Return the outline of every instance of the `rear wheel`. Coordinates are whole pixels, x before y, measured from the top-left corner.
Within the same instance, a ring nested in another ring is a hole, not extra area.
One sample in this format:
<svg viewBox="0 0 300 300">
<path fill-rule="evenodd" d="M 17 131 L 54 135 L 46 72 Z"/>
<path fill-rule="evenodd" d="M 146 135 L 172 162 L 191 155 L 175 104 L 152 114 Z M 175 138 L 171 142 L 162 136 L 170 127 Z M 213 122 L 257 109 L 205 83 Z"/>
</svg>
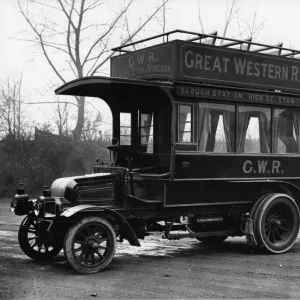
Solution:
<svg viewBox="0 0 300 300">
<path fill-rule="evenodd" d="M 283 253 L 287 251 L 293 246 L 297 239 L 299 231 L 300 220 L 299 215 L 299 210 L 297 205 L 293 198 L 285 194 L 271 194 L 266 197 L 263 200 L 258 206 L 253 216 L 254 234 L 259 246 L 267 250 L 268 252 L 276 254 Z"/>
<path fill-rule="evenodd" d="M 212 244 L 210 245 L 222 243 L 224 241 L 229 237 L 227 236 L 208 236 L 204 237 L 197 237 L 195 238 L 205 244 Z"/>
<path fill-rule="evenodd" d="M 63 246 L 63 242 L 55 236 L 50 233 L 45 231 L 40 231 L 43 233 L 38 234 L 37 225 L 38 227 L 37 220 L 33 215 L 28 215 L 23 221 L 20 226 L 18 234 L 18 240 L 21 248 L 24 253 L 31 258 L 35 260 L 47 260 L 51 259 L 55 256 L 62 250 Z"/>
<path fill-rule="evenodd" d="M 84 274 L 89 274 L 98 272 L 108 266 L 112 259 L 115 253 L 116 243 L 116 235 L 111 225 L 104 219 L 97 217 L 88 217 L 83 219 L 68 230 L 65 239 L 64 249 L 65 255 L 70 265 L 78 272 Z"/>
</svg>

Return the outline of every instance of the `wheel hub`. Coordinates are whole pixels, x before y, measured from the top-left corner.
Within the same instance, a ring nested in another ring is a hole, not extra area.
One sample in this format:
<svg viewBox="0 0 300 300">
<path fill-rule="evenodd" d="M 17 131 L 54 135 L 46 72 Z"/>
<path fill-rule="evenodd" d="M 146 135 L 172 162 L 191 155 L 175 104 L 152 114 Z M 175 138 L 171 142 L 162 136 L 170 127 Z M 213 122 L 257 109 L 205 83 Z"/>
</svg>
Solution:
<svg viewBox="0 0 300 300">
<path fill-rule="evenodd" d="M 99 248 L 99 244 L 97 243 L 95 238 L 91 237 L 90 237 L 88 238 L 87 238 L 83 246 L 85 251 L 90 253 L 94 253 L 96 249 L 97 250 Z"/>
<path fill-rule="evenodd" d="M 281 227 L 281 223 L 280 219 L 279 221 L 277 217 L 273 215 L 274 216 L 270 216 L 267 222 L 269 228 L 273 230 L 276 230 L 280 225 Z"/>
</svg>

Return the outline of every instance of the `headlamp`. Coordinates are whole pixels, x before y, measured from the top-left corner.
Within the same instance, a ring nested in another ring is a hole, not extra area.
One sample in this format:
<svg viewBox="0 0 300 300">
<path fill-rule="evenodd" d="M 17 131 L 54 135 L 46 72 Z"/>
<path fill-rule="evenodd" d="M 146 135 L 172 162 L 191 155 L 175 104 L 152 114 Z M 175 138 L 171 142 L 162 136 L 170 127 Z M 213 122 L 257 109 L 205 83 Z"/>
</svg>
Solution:
<svg viewBox="0 0 300 300">
<path fill-rule="evenodd" d="M 11 212 L 14 213 L 15 213 L 16 203 L 17 202 L 13 201 L 11 203 Z"/>
<path fill-rule="evenodd" d="M 34 206 L 33 211 L 36 217 L 37 216 L 38 216 L 40 212 L 40 204 L 38 203 L 37 202 Z"/>
</svg>

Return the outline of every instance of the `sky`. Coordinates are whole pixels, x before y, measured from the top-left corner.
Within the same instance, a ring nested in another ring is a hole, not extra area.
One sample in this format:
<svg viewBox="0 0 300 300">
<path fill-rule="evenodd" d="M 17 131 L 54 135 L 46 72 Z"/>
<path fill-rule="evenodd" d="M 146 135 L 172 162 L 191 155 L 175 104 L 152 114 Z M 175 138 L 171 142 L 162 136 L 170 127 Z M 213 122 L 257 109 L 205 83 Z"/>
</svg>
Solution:
<svg viewBox="0 0 300 300">
<path fill-rule="evenodd" d="M 49 87 L 54 82 L 58 83 L 57 78 L 39 51 L 38 47 L 27 41 L 19 40 L 29 38 L 31 31 L 19 11 L 16 0 L 0 0 L 0 87 L 9 75 L 17 78 L 23 73 L 23 84 L 22 88 L 23 96 L 31 102 L 48 101 L 53 101 L 57 99 L 54 93 L 54 89 Z M 228 30 L 228 36 L 235 38 L 247 38 L 247 28 L 253 23 L 254 17 L 256 26 L 262 25 L 254 41 L 269 44 L 276 44 L 282 41 L 284 47 L 289 47 L 300 50 L 300 40 L 299 36 L 300 20 L 299 16 L 300 8 L 300 0 L 236 0 L 236 3 L 233 20 Z M 199 20 L 199 5 L 204 32 L 209 34 L 215 30 L 222 34 L 225 21 L 225 17 L 232 0 L 169 0 L 166 11 L 166 31 L 179 29 L 196 32 L 201 32 Z M 134 5 L 128 16 L 132 28 L 136 27 L 139 21 L 163 1 L 161 0 L 136 0 Z M 27 105 L 26 111 L 30 124 L 40 124 L 51 121 L 55 113 L 50 105 Z M 92 22 L 99 20 L 107 21 L 114 16 L 125 0 L 107 0 L 107 4 L 103 10 L 92 18 Z M 109 108 L 102 100 L 95 99 L 91 102 L 102 113 L 105 128 L 110 128 L 111 116 Z M 160 23 L 156 20 L 138 37 L 143 38 L 162 33 Z M 39 17 L 39 11 L 32 11 L 34 16 Z M 56 14 L 51 14 L 48 19 L 56 19 Z M 106 68 L 102 75 L 109 76 L 109 72 Z M 56 0 L 43 0 L 50 4 Z M 20 0 L 23 5 L 27 0 Z"/>
</svg>

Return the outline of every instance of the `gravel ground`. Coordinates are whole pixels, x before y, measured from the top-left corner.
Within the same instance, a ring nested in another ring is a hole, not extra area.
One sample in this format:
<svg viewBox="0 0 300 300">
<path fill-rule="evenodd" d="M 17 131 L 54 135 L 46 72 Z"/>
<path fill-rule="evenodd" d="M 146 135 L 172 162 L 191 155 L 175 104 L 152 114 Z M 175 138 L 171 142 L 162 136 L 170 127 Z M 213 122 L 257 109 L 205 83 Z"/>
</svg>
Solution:
<svg viewBox="0 0 300 300">
<path fill-rule="evenodd" d="M 62 252 L 51 262 L 35 262 L 23 254 L 18 244 L 17 237 L 18 225 L 23 218 L 12 215 L 9 210 L 9 201 L 1 199 L 0 204 L 0 299 L 104 299 L 176 299 L 180 298 L 189 299 L 201 298 L 224 299 L 300 299 L 300 245 L 298 241 L 289 253 L 278 255 L 271 255 L 251 253 L 243 238 L 230 238 L 218 247 L 208 247 L 194 239 L 184 239 L 177 241 L 170 241 L 161 239 L 161 233 L 155 233 L 141 241 L 142 247 L 132 247 L 126 242 L 118 244 L 116 256 L 105 271 L 91 275 L 80 275 L 71 269 L 65 259 Z"/>
</svg>

